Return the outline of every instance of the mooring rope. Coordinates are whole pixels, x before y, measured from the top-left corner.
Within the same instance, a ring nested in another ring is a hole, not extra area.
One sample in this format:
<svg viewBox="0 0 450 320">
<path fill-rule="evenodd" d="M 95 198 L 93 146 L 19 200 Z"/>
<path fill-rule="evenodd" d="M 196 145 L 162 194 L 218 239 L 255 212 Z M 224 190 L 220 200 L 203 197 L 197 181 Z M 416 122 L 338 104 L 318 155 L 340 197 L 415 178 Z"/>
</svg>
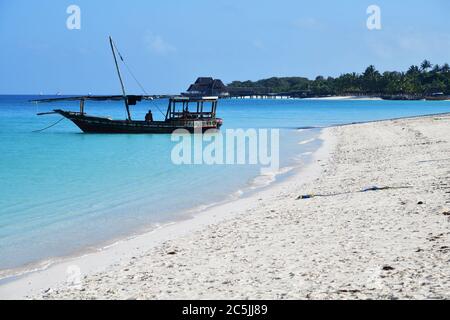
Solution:
<svg viewBox="0 0 450 320">
<path fill-rule="evenodd" d="M 34 132 L 41 132 L 50 128 L 57 125 L 59 123 L 65 119 L 64 117 L 60 119 L 56 122 L 49 126 L 42 129 L 31 131 Z"/>
<path fill-rule="evenodd" d="M 316 197 L 330 197 L 340 195 L 355 193 L 358 193 L 372 191 L 376 191 L 392 189 L 399 189 L 412 188 L 412 186 L 385 186 L 383 187 L 373 186 L 371 187 L 366 188 L 356 191 L 350 191 L 337 193 L 323 194 L 307 194 L 301 195 L 296 198 L 296 200 L 304 199 L 308 199 Z"/>
</svg>

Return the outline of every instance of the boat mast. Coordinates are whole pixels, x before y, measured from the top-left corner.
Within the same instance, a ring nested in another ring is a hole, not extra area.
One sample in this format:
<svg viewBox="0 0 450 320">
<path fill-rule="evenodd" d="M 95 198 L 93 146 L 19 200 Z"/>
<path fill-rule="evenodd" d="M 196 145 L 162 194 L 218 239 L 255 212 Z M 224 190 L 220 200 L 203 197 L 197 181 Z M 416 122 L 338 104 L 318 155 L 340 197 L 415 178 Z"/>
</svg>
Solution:
<svg viewBox="0 0 450 320">
<path fill-rule="evenodd" d="M 126 94 L 124 85 L 122 79 L 116 56 L 113 41 L 110 35 L 109 39 L 114 59 L 117 72 L 121 85 L 123 96 L 124 101 L 127 113 L 128 119 L 130 122 L 131 120 L 131 116 L 128 103 L 128 99 Z"/>
</svg>

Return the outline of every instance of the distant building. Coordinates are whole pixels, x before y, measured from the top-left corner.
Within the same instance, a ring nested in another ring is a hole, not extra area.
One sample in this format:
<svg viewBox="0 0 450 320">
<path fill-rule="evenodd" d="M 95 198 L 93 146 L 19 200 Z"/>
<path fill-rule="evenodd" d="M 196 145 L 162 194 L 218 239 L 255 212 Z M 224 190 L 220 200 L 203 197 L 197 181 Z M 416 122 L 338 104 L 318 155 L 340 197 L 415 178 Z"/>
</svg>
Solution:
<svg viewBox="0 0 450 320">
<path fill-rule="evenodd" d="M 227 87 L 223 83 L 220 79 L 214 79 L 211 77 L 198 77 L 194 84 L 191 84 L 187 91 L 184 95 L 191 96 L 227 96 L 229 95 Z"/>
</svg>

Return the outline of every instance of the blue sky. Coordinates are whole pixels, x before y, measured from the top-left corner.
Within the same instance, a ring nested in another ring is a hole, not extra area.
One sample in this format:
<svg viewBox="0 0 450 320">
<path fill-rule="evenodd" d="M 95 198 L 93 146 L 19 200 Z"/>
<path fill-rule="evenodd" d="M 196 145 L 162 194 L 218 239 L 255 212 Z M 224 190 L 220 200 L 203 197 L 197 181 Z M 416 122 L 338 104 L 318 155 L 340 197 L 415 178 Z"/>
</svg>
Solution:
<svg viewBox="0 0 450 320">
<path fill-rule="evenodd" d="M 262 0 L 171 0 L 167 1 L 143 0 L 116 1 L 96 0 L 38 0 L 0 0 L 0 94 L 44 93 L 81 94 L 112 94 L 120 91 L 107 38 L 111 34 L 129 65 L 149 93 L 177 93 L 184 90 L 198 76 L 213 76 L 228 82 L 235 80 L 255 80 L 272 76 L 336 76 L 344 72 L 361 71 L 369 64 L 373 64 L 380 70 L 402 70 L 427 58 L 436 63 L 450 62 L 450 2 L 446 0 L 419 1 L 415 0 L 382 0 L 311 1 L 289 0 L 268 1 Z M 382 29 L 369 31 L 366 26 L 366 8 L 374 3 L 381 8 Z M 73 3 L 81 8 L 81 30 L 66 29 L 67 7 Z M 130 93 L 142 93 L 124 69 L 126 85 Z"/>
</svg>

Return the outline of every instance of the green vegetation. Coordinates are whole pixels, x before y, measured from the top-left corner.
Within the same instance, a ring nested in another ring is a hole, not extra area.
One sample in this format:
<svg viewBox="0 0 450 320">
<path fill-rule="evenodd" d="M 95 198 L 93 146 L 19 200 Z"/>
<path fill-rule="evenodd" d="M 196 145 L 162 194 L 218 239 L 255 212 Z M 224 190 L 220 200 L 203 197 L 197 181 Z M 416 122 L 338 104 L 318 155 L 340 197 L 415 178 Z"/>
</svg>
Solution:
<svg viewBox="0 0 450 320">
<path fill-rule="evenodd" d="M 261 93 L 296 93 L 297 95 L 308 96 L 347 95 L 362 95 L 394 97 L 399 96 L 414 98 L 429 96 L 438 93 L 442 93 L 446 95 L 450 95 L 450 67 L 447 63 L 441 66 L 437 65 L 432 65 L 428 60 L 424 60 L 420 66 L 413 65 L 406 72 L 388 71 L 381 74 L 373 65 L 369 66 L 362 74 L 354 73 L 347 73 L 335 78 L 331 77 L 325 78 L 319 75 L 314 81 L 303 77 L 283 77 L 279 78 L 275 77 L 256 81 L 234 81 L 228 85 L 230 92 L 246 89 Z"/>
</svg>

